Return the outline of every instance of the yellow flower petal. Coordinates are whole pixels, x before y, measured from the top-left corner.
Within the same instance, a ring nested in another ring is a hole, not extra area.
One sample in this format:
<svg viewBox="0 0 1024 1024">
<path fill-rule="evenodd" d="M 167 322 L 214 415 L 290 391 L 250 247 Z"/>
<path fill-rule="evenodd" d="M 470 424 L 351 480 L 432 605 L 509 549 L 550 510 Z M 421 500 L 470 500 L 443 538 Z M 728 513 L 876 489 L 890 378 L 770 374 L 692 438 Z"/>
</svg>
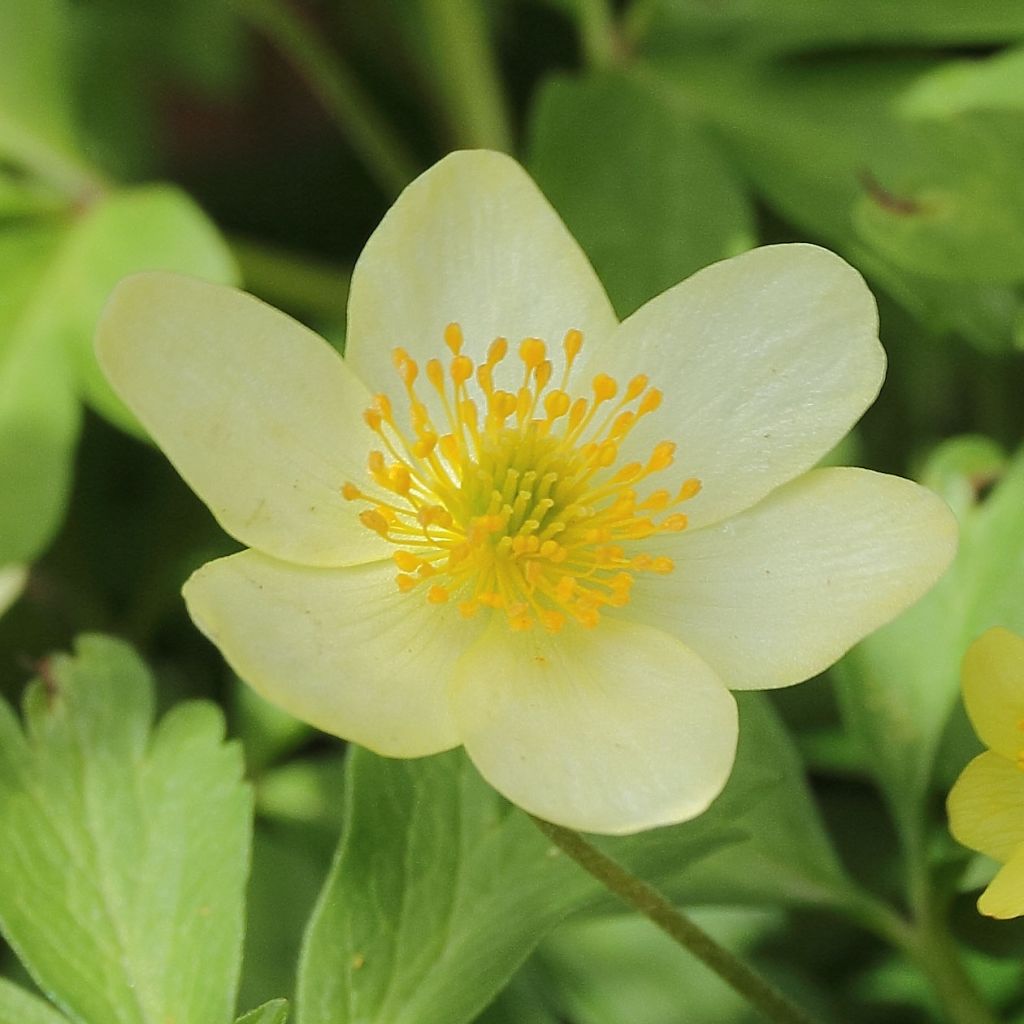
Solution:
<svg viewBox="0 0 1024 1024">
<path fill-rule="evenodd" d="M 701 813 L 721 790 L 732 767 L 737 736 L 735 701 L 707 665 L 679 642 L 658 631 L 633 624 L 605 621 L 592 632 L 570 627 L 556 637 L 539 630 L 513 634 L 497 619 L 459 664 L 452 692 L 452 707 L 466 750 L 484 777 L 505 796 L 532 813 L 562 825 L 598 833 L 622 834 L 689 819 Z"/>
<path fill-rule="evenodd" d="M 1000 919 L 1012 918 L 1024 914 L 1024 847 L 1020 847 L 1001 869 L 978 900 L 978 910 L 988 916 Z"/>
<path fill-rule="evenodd" d="M 183 591 L 190 614 L 201 630 L 215 643 L 238 674 L 265 698 L 306 722 L 390 756 L 414 757 L 439 752 L 459 743 L 450 715 L 445 691 L 460 652 L 479 631 L 460 617 L 455 607 L 443 608 L 409 599 L 394 587 L 395 567 L 389 562 L 338 569 L 299 568 L 249 551 L 206 564 L 189 579 Z"/>
<path fill-rule="evenodd" d="M 588 345 L 609 334 L 618 323 L 605 292 L 584 254 L 526 172 L 511 158 L 488 151 L 453 152 L 418 178 L 404 191 L 368 241 L 356 265 L 351 283 L 346 359 L 373 390 L 393 390 L 397 381 L 392 365 L 392 348 L 402 345 L 421 364 L 431 357 L 444 357 L 444 328 L 452 321 L 462 325 L 466 356 L 482 360 L 492 339 L 504 335 L 514 345 L 527 336 L 541 337 L 555 350 L 570 327 L 583 331 Z"/>
<path fill-rule="evenodd" d="M 660 546 L 675 562 L 675 571 L 665 576 L 638 579 L 622 616 L 643 621 L 676 635 L 710 664 L 731 689 L 758 689 L 792 685 L 825 669 L 861 638 L 888 621 L 920 597 L 946 569 L 955 553 L 957 530 L 952 513 L 935 494 L 907 480 L 857 469 L 818 469 L 781 488 L 752 509 L 721 524 L 663 539 Z"/>
<path fill-rule="evenodd" d="M 950 830 L 954 837 L 964 845 L 1003 862 L 1007 862 L 1024 842 L 1024 772 L 1015 763 L 996 753 L 986 752 L 973 759 L 963 771 L 950 793 L 947 802 Z"/>
<path fill-rule="evenodd" d="M 125 279 L 114 292 L 99 326 L 96 351 L 109 381 L 226 530 L 242 542 L 281 558 L 312 565 L 352 564 L 384 556 L 379 539 L 359 523 L 357 511 L 340 494 L 346 480 L 362 476 L 373 437 L 361 418 L 370 396 L 327 343 L 284 314 L 237 290 L 173 274 L 149 273 Z"/>
<path fill-rule="evenodd" d="M 968 714 L 980 739 L 991 749 L 1013 760 L 1024 752 L 1024 638 L 1002 628 L 995 628 L 988 631 L 972 644 L 964 657 L 962 679 L 964 700 Z"/>
<path fill-rule="evenodd" d="M 677 463 L 684 473 L 702 480 L 703 492 L 686 507 L 692 528 L 710 524 L 751 506 L 772 490 L 810 468 L 840 440 L 874 400 L 884 376 L 885 356 L 877 338 L 877 315 L 874 300 L 860 275 L 838 256 L 814 245 L 795 244 L 763 247 L 710 266 L 652 300 L 624 322 L 609 344 L 583 351 L 597 369 L 622 378 L 643 370 L 666 395 L 660 410 L 637 425 L 622 453 L 623 462 L 640 456 L 665 437 L 678 443 Z"/>
</svg>

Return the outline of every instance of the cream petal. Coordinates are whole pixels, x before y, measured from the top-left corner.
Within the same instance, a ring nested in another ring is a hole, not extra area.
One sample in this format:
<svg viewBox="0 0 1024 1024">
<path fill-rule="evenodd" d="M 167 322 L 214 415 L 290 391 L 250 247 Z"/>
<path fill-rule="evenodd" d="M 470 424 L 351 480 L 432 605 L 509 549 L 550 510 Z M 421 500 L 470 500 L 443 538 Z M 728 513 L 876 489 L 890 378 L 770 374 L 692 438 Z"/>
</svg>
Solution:
<svg viewBox="0 0 1024 1024">
<path fill-rule="evenodd" d="M 944 572 L 956 551 L 956 521 L 946 505 L 930 491 L 904 479 L 849 467 L 814 470 L 780 489 L 752 509 L 722 523 L 649 542 L 650 549 L 675 560 L 675 570 L 664 577 L 640 577 L 622 614 L 675 634 L 710 664 L 731 689 L 759 689 L 791 685 L 824 670 L 860 639 L 891 619 L 923 595 Z"/>
<path fill-rule="evenodd" d="M 370 238 L 354 268 L 348 308 L 347 361 L 370 387 L 394 394 L 399 390 L 391 353 L 399 345 L 418 361 L 449 356 L 442 337 L 449 322 L 458 322 L 464 331 L 466 354 L 478 361 L 496 336 L 506 336 L 513 346 L 527 336 L 545 339 L 558 352 L 566 331 L 574 327 L 593 339 L 609 334 L 618 323 L 605 292 L 584 254 L 526 172 L 512 158 L 490 151 L 454 152 L 428 170 L 407 187 Z M 510 358 L 517 365 L 514 387 L 521 383 L 522 365 Z"/>
<path fill-rule="evenodd" d="M 963 692 L 966 709 L 978 736 L 987 746 L 1008 758 L 1014 759 L 1024 751 L 1024 644 L 1023 638 L 1005 629 L 997 628 L 988 631 L 972 644 L 965 656 L 963 666 Z"/>
<path fill-rule="evenodd" d="M 341 488 L 348 479 L 361 484 L 366 478 L 365 458 L 375 439 L 361 418 L 370 396 L 326 342 L 284 314 L 237 290 L 170 273 L 145 273 L 122 280 L 111 297 L 98 329 L 97 354 L 109 381 L 226 530 L 243 543 L 280 558 L 312 565 L 354 564 L 385 556 L 384 542 L 359 522 L 357 506 L 342 499 Z"/>
<path fill-rule="evenodd" d="M 973 759 L 963 771 L 950 793 L 947 802 L 950 830 L 956 839 L 969 848 L 980 851 L 1001 862 L 1010 860 L 1017 848 L 1024 845 L 1024 774 L 1016 763 L 996 753 L 986 752 Z"/>
<path fill-rule="evenodd" d="M 766 246 L 705 268 L 645 305 L 625 321 L 607 344 L 589 352 L 587 374 L 603 371 L 623 381 L 643 370 L 665 395 L 660 410 L 640 420 L 622 451 L 623 462 L 646 458 L 655 443 L 666 439 L 678 444 L 676 465 L 683 476 L 700 478 L 704 490 L 685 508 L 694 526 L 711 524 L 754 504 L 778 486 L 810 468 L 846 434 L 876 396 L 884 375 L 885 356 L 877 338 L 877 315 L 874 300 L 860 275 L 837 255 L 809 244 Z"/>
<path fill-rule="evenodd" d="M 572 625 L 556 637 L 539 630 L 514 634 L 497 618 L 460 662 L 451 693 L 453 710 L 465 748 L 483 776 L 502 794 L 531 813 L 562 825 L 597 833 L 624 834 L 685 820 L 700 814 L 719 793 L 731 770 L 738 733 L 735 701 L 708 666 L 677 640 L 644 626 L 607 620 L 591 631 Z"/>
<path fill-rule="evenodd" d="M 978 901 L 978 910 L 988 916 L 1000 919 L 1007 919 L 1024 915 L 1024 846 L 1021 846 L 1000 870 Z"/>
<path fill-rule="evenodd" d="M 248 551 L 203 565 L 187 582 L 183 591 L 192 620 L 221 651 L 236 673 L 269 701 L 315 726 L 389 756 L 414 757 L 443 751 L 460 742 L 449 713 L 446 692 L 458 656 L 479 632 L 479 627 L 462 619 L 454 607 L 429 605 L 419 593 L 400 594 L 394 583 L 395 567 L 388 561 L 333 570 L 297 567 Z"/>
</svg>

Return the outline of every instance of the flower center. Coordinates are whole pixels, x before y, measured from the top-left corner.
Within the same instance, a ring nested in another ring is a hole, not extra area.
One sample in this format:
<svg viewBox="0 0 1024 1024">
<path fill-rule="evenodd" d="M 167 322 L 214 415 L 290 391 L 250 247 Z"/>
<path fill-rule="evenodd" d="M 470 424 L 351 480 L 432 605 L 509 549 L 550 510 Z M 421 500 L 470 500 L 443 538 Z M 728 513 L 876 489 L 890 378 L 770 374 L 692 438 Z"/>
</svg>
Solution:
<svg viewBox="0 0 1024 1024">
<path fill-rule="evenodd" d="M 497 338 L 479 366 L 463 353 L 462 329 L 454 322 L 445 329 L 445 342 L 451 354 L 446 371 L 440 359 L 430 359 L 423 369 L 443 408 L 444 427 L 439 430 L 416 389 L 420 366 L 401 348 L 394 351 L 394 364 L 407 394 L 409 428 L 397 423 L 389 397 L 378 393 L 363 418 L 381 440 L 382 449 L 369 452 L 368 471 L 379 493 L 367 493 L 351 482 L 342 488 L 344 498 L 372 503 L 359 515 L 363 524 L 396 546 L 397 585 L 404 593 L 420 589 L 432 604 L 456 600 L 462 614 L 470 618 L 482 608 L 501 609 L 514 631 L 538 624 L 554 634 L 570 620 L 591 628 L 599 621 L 602 608 L 627 605 L 635 574 L 672 572 L 672 560 L 635 547 L 655 534 L 685 530 L 688 517 L 672 509 L 699 493 L 700 481 L 688 477 L 677 490 L 648 489 L 647 480 L 672 466 L 675 444 L 659 441 L 646 461 L 617 465 L 621 444 L 639 421 L 659 407 L 663 395 L 639 374 L 622 387 L 606 373 L 593 377 L 589 396 L 574 396 L 569 389 L 573 366 L 584 342 L 581 332 L 570 329 L 564 337 L 565 368 L 560 383 L 552 386 L 552 368 L 544 341 L 527 337 L 519 346 L 523 380 L 514 392 L 495 386 L 495 370 L 508 355 L 507 339 Z"/>
</svg>

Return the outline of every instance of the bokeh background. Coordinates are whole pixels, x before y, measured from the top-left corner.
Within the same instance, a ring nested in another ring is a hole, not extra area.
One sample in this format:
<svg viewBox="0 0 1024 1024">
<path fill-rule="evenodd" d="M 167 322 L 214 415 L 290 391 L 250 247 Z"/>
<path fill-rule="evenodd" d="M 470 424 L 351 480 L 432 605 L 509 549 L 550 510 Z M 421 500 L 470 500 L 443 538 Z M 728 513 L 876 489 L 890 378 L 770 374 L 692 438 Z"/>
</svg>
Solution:
<svg viewBox="0 0 1024 1024">
<path fill-rule="evenodd" d="M 0 691 L 15 700 L 40 658 L 84 631 L 112 632 L 135 643 L 156 668 L 164 706 L 192 695 L 222 700 L 258 787 L 259 825 L 242 1006 L 290 992 L 299 935 L 336 839 L 341 746 L 269 710 L 242 688 L 185 617 L 178 587 L 192 569 L 233 546 L 108 389 L 91 356 L 94 322 L 113 283 L 132 271 L 165 267 L 242 285 L 343 344 L 347 276 L 366 238 L 404 184 L 452 148 L 487 147 L 510 151 L 525 164 L 590 255 L 621 316 L 702 266 L 761 243 L 804 239 L 834 248 L 862 272 L 877 295 L 890 370 L 883 394 L 835 459 L 927 479 L 964 511 L 984 513 L 990 489 L 1012 473 L 1024 430 L 1024 6 L 1017 0 L 68 0 L 0 0 L 0 563 L 12 604 L 0 620 Z M 867 652 L 833 677 L 777 696 L 842 861 L 869 888 L 898 904 L 906 901 L 906 851 L 960 880 L 945 887 L 956 939 L 991 1001 L 1022 1019 L 1024 930 L 975 915 L 969 862 L 944 833 L 940 798 L 974 746 L 952 693 L 956 657 L 942 662 L 941 707 L 912 787 L 873 764 L 873 741 L 898 762 L 896 733 L 852 728 L 848 679 L 903 671 L 898 657 Z M 641 923 L 607 913 L 569 924 L 546 943 L 483 1019 L 490 1024 L 722 1024 L 752 1020 L 739 1002 Z M 908 1022 L 938 1019 L 931 988 L 880 940 L 804 902 L 737 899 L 738 906 L 702 910 L 708 926 L 830 1019 Z M 1019 483 L 1002 500 L 996 537 L 985 539 L 986 571 L 1007 579 L 1002 620 L 1024 620 L 1024 510 Z M 920 622 L 889 642 L 914 647 L 931 642 Z M 951 600 L 969 604 L 975 591 L 957 580 Z M 928 665 L 912 663 L 928 703 Z M 0 965 L 20 977 L 9 953 Z"/>
</svg>

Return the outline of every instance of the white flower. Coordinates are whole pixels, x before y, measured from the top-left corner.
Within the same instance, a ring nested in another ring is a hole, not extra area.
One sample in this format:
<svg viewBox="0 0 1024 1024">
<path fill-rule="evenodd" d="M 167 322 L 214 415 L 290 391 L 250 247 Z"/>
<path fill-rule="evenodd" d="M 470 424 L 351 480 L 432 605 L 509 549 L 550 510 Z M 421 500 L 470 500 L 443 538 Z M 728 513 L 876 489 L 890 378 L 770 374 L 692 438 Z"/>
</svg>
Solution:
<svg viewBox="0 0 1024 1024">
<path fill-rule="evenodd" d="M 768 246 L 710 267 L 655 299 L 620 325 L 587 259 L 523 170 L 504 155 L 472 151 L 450 155 L 408 187 L 369 241 L 352 275 L 346 359 L 293 320 L 241 292 L 166 274 L 137 275 L 118 286 L 100 327 L 98 354 L 111 382 L 228 532 L 252 549 L 203 566 L 184 587 L 190 613 L 240 675 L 267 698 L 321 728 L 391 756 L 416 757 L 463 744 L 483 775 L 511 800 L 552 821 L 596 832 L 624 833 L 695 817 L 718 794 L 731 768 L 738 731 L 731 689 L 782 687 L 809 678 L 920 596 L 942 573 L 955 551 L 955 521 L 939 499 L 911 482 L 862 470 L 810 468 L 848 431 L 877 393 L 885 369 L 873 300 L 859 275 L 834 254 L 809 245 Z"/>
</svg>

